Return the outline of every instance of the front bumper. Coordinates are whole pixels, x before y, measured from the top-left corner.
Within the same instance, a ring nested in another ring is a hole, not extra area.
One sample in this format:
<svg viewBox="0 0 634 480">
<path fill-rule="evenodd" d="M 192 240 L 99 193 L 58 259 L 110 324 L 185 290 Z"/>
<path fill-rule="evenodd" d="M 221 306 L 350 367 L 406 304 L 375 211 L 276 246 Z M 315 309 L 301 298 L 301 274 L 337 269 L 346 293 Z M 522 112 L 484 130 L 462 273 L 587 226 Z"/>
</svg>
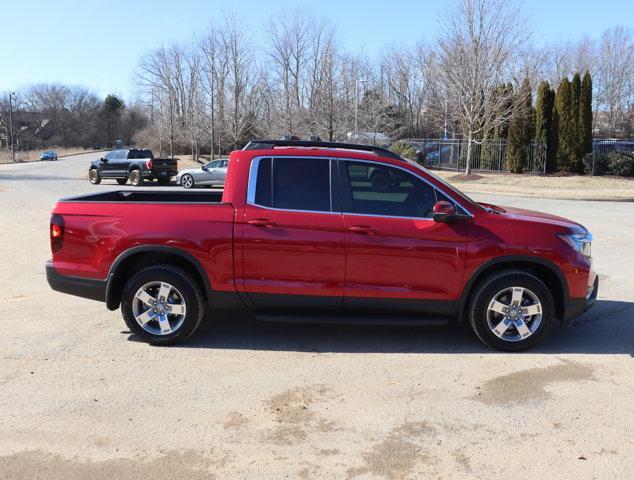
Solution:
<svg viewBox="0 0 634 480">
<path fill-rule="evenodd" d="M 565 325 L 570 325 L 576 317 L 588 310 L 593 306 L 597 299 L 599 284 L 599 277 L 592 271 L 589 279 L 589 283 L 586 296 L 581 298 L 570 298 L 566 303 L 563 321 Z"/>
<path fill-rule="evenodd" d="M 72 295 L 99 301 L 105 301 L 106 295 L 107 281 L 80 277 L 68 276 L 58 273 L 53 266 L 51 260 L 46 262 L 46 271 L 47 281 L 53 290 Z"/>
</svg>

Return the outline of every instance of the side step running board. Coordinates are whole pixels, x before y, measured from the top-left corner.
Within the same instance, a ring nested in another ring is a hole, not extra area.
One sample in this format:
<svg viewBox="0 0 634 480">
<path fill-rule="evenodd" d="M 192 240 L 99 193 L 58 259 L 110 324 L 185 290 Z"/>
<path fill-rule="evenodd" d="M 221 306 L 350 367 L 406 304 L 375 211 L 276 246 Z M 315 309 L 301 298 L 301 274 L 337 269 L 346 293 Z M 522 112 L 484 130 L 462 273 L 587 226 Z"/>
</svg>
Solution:
<svg viewBox="0 0 634 480">
<path fill-rule="evenodd" d="M 340 312 L 336 314 L 301 314 L 286 312 L 259 312 L 254 314 L 255 319 L 259 321 L 266 322 L 301 323 L 334 324 L 349 325 L 383 325 L 406 326 L 444 326 L 449 325 L 450 321 L 448 317 L 417 315 L 362 314 L 349 314 Z"/>
</svg>

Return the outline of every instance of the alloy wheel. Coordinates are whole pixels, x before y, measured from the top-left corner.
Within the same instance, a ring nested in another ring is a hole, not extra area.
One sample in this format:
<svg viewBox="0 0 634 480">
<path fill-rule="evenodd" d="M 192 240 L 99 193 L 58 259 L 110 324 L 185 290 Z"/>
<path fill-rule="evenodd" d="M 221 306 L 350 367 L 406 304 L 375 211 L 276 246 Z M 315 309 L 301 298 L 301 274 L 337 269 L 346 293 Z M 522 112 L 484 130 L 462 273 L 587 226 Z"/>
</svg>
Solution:
<svg viewBox="0 0 634 480">
<path fill-rule="evenodd" d="M 536 332 L 541 322 L 542 316 L 542 306 L 538 297 L 529 289 L 517 286 L 513 286 L 502 290 L 494 295 L 487 308 L 487 323 L 491 331 L 499 338 L 505 341 L 514 342 L 525 340 Z"/>
<path fill-rule="evenodd" d="M 182 325 L 185 319 L 186 313 L 186 306 L 183 295 L 173 286 L 166 282 L 157 281 L 147 283 L 136 291 L 132 304 L 132 312 L 137 323 L 147 332 L 154 335 L 168 335 L 177 331 Z"/>
<path fill-rule="evenodd" d="M 185 188 L 192 188 L 194 184 L 194 181 L 192 176 L 190 175 L 184 175 L 181 180 L 181 185 Z"/>
</svg>

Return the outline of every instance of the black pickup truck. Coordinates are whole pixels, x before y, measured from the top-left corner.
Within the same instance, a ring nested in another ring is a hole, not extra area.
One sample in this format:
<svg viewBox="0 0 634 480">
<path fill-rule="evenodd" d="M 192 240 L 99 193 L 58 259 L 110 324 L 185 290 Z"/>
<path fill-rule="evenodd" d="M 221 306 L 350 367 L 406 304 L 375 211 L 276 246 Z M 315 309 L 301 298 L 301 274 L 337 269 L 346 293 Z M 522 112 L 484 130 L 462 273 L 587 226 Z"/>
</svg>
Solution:
<svg viewBox="0 0 634 480">
<path fill-rule="evenodd" d="M 121 186 L 129 180 L 132 186 L 140 186 L 146 181 L 157 179 L 161 185 L 168 185 L 172 177 L 177 174 L 177 160 L 172 158 L 154 158 L 152 151 L 147 149 L 128 148 L 130 149 L 118 149 L 107 152 L 105 156 L 90 163 L 88 178 L 91 184 L 98 184 L 104 179 L 115 179 Z"/>
</svg>

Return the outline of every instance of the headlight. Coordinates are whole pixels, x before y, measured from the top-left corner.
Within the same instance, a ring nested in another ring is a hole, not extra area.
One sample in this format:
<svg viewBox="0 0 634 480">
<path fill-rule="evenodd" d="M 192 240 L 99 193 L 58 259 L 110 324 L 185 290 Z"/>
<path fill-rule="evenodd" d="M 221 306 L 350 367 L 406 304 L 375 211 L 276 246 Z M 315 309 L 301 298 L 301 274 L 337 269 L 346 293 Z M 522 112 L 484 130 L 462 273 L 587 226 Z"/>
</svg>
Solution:
<svg viewBox="0 0 634 480">
<path fill-rule="evenodd" d="M 588 259 L 591 258 L 591 245 L 593 238 L 591 232 L 587 232 L 579 234 L 559 234 L 558 236 L 563 240 L 569 244 L 573 249 L 581 254 Z"/>
</svg>

